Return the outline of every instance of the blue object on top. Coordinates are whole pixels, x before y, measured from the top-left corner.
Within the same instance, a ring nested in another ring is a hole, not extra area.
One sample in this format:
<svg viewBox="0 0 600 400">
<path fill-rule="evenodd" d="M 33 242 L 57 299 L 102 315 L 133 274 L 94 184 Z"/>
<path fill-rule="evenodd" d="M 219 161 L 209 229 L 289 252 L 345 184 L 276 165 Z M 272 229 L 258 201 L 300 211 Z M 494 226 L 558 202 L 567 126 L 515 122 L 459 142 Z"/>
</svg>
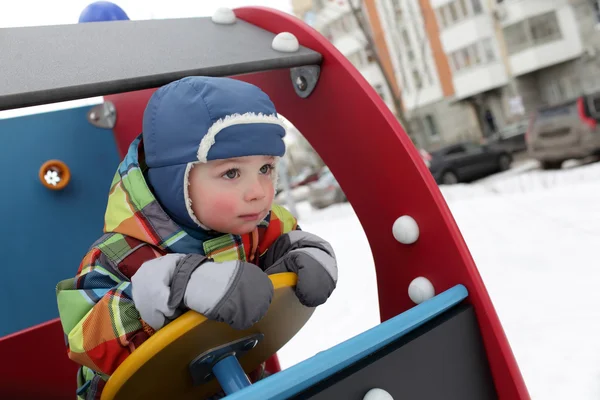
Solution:
<svg viewBox="0 0 600 400">
<path fill-rule="evenodd" d="M 123 9 L 111 2 L 107 1 L 97 1 L 90 4 L 81 12 L 78 23 L 111 21 L 122 20 L 129 20 L 129 18 Z"/>
<path fill-rule="evenodd" d="M 300 363 L 282 371 L 228 396 L 228 400 L 281 400 L 286 399 L 307 389 L 402 337 L 437 316 L 458 304 L 469 295 L 464 285 L 457 285 L 432 298 L 378 325 L 363 333 L 322 352 Z"/>
</svg>

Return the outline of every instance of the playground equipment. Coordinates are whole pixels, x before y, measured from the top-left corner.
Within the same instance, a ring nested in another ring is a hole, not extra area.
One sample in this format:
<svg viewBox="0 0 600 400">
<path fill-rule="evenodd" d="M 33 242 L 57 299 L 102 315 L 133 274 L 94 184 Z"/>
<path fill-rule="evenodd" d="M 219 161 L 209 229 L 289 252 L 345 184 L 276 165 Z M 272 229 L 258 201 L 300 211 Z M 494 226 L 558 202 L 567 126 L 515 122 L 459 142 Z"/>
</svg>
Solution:
<svg viewBox="0 0 600 400">
<path fill-rule="evenodd" d="M 141 130 L 142 115 L 146 102 L 157 87 L 189 75 L 228 76 L 255 84 L 269 95 L 279 111 L 303 133 L 335 175 L 357 215 L 368 238 L 375 263 L 382 324 L 281 372 L 249 386 L 245 373 L 275 354 L 305 323 L 312 311 L 298 304 L 291 295 L 295 276 L 273 276 L 279 294 L 264 322 L 244 332 L 236 332 L 190 311 L 151 337 L 130 356 L 108 380 L 102 399 L 143 398 L 165 392 L 173 398 L 198 398 L 222 387 L 231 399 L 524 399 L 529 395 L 501 325 L 469 251 L 433 178 L 401 125 L 359 72 L 319 33 L 292 16 L 268 8 L 246 7 L 233 10 L 221 9 L 212 17 L 141 21 L 120 20 L 70 25 L 0 29 L 3 79 L 0 83 L 0 110 L 4 110 L 104 95 L 104 104 L 0 121 L 0 132 L 9 138 L 1 150 L 0 164 L 9 173 L 1 178 L 12 194 L 1 199 L 7 219 L 1 232 L 4 243 L 14 243 L 15 229 L 28 239 L 11 247 L 6 270 L 0 294 L 0 308 L 6 316 L 0 331 L 0 398 L 74 398 L 76 365 L 67 359 L 61 325 L 57 318 L 54 288 L 58 281 L 74 274 L 82 255 L 101 230 L 104 202 L 118 159 Z M 58 191 L 40 182 L 40 167 L 49 160 L 59 160 L 69 173 L 69 183 Z M 294 318 L 277 322 L 286 308 Z M 78 232 L 78 237 L 61 236 L 61 232 Z M 275 357 L 269 369 L 279 370 Z M 27 280 L 27 292 L 18 289 Z M 42 362 L 45 372 L 35 372 Z"/>
</svg>

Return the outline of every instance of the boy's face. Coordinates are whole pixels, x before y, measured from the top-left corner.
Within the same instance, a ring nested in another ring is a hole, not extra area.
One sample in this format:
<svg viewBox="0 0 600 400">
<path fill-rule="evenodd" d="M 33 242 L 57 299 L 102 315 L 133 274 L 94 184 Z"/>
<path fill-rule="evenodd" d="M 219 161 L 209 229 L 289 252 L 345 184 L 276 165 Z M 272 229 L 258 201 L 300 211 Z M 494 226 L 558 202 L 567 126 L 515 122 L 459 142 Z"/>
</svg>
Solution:
<svg viewBox="0 0 600 400">
<path fill-rule="evenodd" d="M 244 234 L 252 231 L 270 210 L 274 197 L 274 187 L 272 175 L 276 173 L 274 169 L 275 158 L 266 156 L 250 156 L 223 160 L 216 160 L 205 163 L 196 164 L 190 171 L 188 193 L 192 201 L 192 210 L 199 221 L 204 225 L 218 232 L 236 234 Z"/>
</svg>

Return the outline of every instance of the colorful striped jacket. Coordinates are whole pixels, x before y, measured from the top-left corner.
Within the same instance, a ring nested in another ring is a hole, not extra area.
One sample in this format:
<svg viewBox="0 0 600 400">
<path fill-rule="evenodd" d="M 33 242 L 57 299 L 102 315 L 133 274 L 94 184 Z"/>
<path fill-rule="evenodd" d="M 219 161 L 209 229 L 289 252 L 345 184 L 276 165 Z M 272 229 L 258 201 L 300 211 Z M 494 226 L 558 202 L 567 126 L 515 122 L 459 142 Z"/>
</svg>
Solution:
<svg viewBox="0 0 600 400">
<path fill-rule="evenodd" d="M 253 232 L 242 236 L 207 233 L 201 240 L 191 236 L 174 222 L 160 206 L 147 185 L 144 176 L 145 165 L 142 157 L 142 142 L 140 137 L 131 144 L 128 153 L 118 168 L 111 185 L 105 217 L 104 235 L 93 244 L 81 262 L 76 276 L 57 283 L 57 300 L 61 322 L 67 341 L 67 350 L 69 358 L 81 365 L 78 374 L 78 399 L 99 399 L 104 383 L 129 354 L 154 333 L 153 329 L 142 320 L 132 300 L 131 277 L 144 262 L 171 252 L 178 253 L 200 253 L 219 261 L 238 259 L 259 265 L 270 245 L 281 235 L 298 228 L 296 219 L 282 207 L 273 205 L 270 213 Z"/>
</svg>

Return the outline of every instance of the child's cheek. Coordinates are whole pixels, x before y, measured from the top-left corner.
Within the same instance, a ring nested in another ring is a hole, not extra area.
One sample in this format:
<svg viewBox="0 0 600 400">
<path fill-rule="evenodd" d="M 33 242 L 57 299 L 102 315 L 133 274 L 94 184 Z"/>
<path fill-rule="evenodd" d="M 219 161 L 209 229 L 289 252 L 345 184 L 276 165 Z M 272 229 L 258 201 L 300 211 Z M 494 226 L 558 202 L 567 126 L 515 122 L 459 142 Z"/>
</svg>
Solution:
<svg viewBox="0 0 600 400">
<path fill-rule="evenodd" d="M 213 202 L 213 206 L 211 211 L 215 214 L 213 217 L 221 219 L 230 217 L 237 216 L 237 212 L 236 205 L 235 201 L 230 198 L 225 197 L 223 198 L 217 199 Z"/>
</svg>

